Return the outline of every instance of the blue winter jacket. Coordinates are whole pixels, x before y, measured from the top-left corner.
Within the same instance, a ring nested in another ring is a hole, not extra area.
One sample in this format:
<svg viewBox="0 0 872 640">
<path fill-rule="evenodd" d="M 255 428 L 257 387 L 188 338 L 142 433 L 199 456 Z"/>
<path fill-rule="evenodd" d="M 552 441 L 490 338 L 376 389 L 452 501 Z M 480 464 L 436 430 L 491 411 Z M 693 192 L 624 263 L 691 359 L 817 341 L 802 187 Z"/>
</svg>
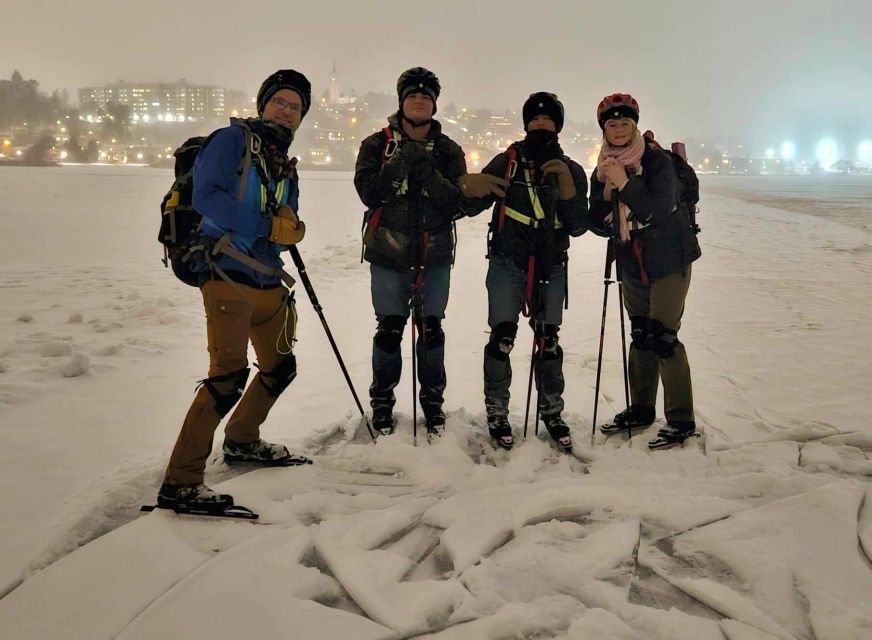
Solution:
<svg viewBox="0 0 872 640">
<path fill-rule="evenodd" d="M 231 125 L 215 132 L 208 143 L 199 153 L 195 161 L 193 177 L 193 206 L 203 216 L 202 235 L 216 239 L 222 237 L 228 230 L 232 235 L 232 246 L 269 267 L 283 267 L 279 253 L 288 247 L 270 241 L 271 220 L 261 186 L 262 182 L 255 166 L 257 159 L 253 156 L 245 194 L 240 202 L 237 197 L 241 177 L 240 172 L 245 152 L 245 132 L 231 120 Z M 280 278 L 263 274 L 225 255 L 221 255 L 216 260 L 217 264 L 231 279 L 251 286 L 270 287 L 281 284 Z M 279 185 L 270 179 L 270 188 L 275 194 L 279 205 L 288 204 L 298 213 L 298 180 L 295 173 L 290 179 L 283 179 Z M 203 259 L 193 266 L 195 271 L 208 272 L 210 268 Z M 252 131 L 257 132 L 257 121 L 252 121 Z"/>
</svg>

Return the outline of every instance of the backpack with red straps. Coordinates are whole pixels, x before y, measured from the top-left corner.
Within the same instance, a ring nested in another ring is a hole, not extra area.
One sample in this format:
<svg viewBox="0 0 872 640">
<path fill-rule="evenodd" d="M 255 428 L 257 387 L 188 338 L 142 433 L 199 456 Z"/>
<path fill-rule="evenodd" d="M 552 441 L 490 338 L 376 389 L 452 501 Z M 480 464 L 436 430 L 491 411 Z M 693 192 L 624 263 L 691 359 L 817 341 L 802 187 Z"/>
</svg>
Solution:
<svg viewBox="0 0 872 640">
<path fill-rule="evenodd" d="M 685 145 L 680 142 L 673 142 L 670 149 L 663 148 L 656 140 L 652 131 L 648 130 L 643 135 L 648 145 L 663 151 L 670 156 L 678 182 L 678 189 L 676 205 L 680 208 L 684 208 L 688 213 L 691 223 L 691 229 L 698 234 L 701 230 L 696 221 L 697 205 L 699 201 L 699 180 L 694 170 L 687 160 Z"/>
</svg>

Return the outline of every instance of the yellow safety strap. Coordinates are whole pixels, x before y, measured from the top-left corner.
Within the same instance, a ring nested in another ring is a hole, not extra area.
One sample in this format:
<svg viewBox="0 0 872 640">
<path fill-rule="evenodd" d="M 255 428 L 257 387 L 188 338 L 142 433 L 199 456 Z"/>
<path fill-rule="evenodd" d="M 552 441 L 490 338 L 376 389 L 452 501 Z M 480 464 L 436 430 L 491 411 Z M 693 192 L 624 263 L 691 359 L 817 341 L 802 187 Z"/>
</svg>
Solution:
<svg viewBox="0 0 872 640">
<path fill-rule="evenodd" d="M 532 185 L 532 180 L 528 168 L 524 167 L 524 174 L 525 182 L 533 209 L 535 218 L 532 218 L 518 211 L 506 206 L 505 210 L 505 214 L 509 217 L 521 223 L 534 228 L 538 228 L 541 220 L 544 220 L 545 214 L 535 190 Z M 555 220 L 554 226 L 555 230 L 563 227 L 559 220 Z"/>
<path fill-rule="evenodd" d="M 268 203 L 268 193 L 265 185 L 260 180 L 260 208 L 261 212 L 265 211 Z M 279 204 L 284 194 L 287 180 L 283 179 L 278 183 L 275 195 L 276 203 Z M 265 160 L 261 157 L 258 157 L 258 161 L 264 171 L 264 175 L 270 175 L 265 164 Z"/>
</svg>

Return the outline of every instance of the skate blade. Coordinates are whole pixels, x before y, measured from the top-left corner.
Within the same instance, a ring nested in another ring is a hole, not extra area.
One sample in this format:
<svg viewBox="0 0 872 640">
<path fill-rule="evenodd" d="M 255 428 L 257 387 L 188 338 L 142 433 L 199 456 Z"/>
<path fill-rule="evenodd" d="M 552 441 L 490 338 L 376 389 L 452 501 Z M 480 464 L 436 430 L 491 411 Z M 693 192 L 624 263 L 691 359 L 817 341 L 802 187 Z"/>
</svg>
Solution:
<svg viewBox="0 0 872 640">
<path fill-rule="evenodd" d="M 245 507 L 236 505 L 222 509 L 199 507 L 195 508 L 178 506 L 174 507 L 153 505 L 141 505 L 140 512 L 150 512 L 157 509 L 161 510 L 172 511 L 178 515 L 186 515 L 206 517 L 213 517 L 250 520 L 257 520 L 260 515 Z"/>
<path fill-rule="evenodd" d="M 653 440 L 648 443 L 649 450 L 660 450 L 671 449 L 677 447 L 684 447 L 688 440 L 692 438 L 700 438 L 700 433 L 693 433 L 679 440 L 667 441 L 659 441 Z"/>
<path fill-rule="evenodd" d="M 649 428 L 653 423 L 646 425 L 641 425 L 626 427 L 627 426 L 615 427 L 613 429 L 612 425 L 602 425 L 599 429 L 600 433 L 607 436 L 623 433 L 626 434 L 628 430 L 632 433 L 640 432 Z"/>
<path fill-rule="evenodd" d="M 298 456 L 294 455 L 277 460 L 261 461 L 232 456 L 224 454 L 224 462 L 229 466 L 273 467 L 286 467 L 301 466 L 313 464 L 312 460 L 304 456 Z"/>
</svg>

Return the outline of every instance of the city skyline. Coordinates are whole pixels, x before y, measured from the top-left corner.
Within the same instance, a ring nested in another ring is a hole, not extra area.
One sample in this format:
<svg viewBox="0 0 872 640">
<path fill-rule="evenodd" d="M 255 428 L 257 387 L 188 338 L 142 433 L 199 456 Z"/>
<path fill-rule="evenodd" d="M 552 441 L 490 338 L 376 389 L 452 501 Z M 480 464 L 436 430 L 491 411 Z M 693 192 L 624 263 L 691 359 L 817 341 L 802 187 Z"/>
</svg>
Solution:
<svg viewBox="0 0 872 640">
<path fill-rule="evenodd" d="M 316 95 L 327 89 L 334 58 L 348 90 L 391 92 L 401 69 L 420 64 L 436 71 L 443 83 L 441 102 L 499 110 L 518 109 L 530 92 L 545 89 L 559 94 L 567 108 L 567 117 L 582 124 L 591 120 L 600 97 L 615 91 L 631 91 L 642 105 L 642 126 L 655 128 L 669 138 L 708 137 L 719 131 L 726 137 L 793 139 L 801 146 L 827 135 L 846 140 L 872 136 L 872 117 L 865 106 L 872 102 L 872 50 L 866 45 L 872 5 L 854 0 L 840 0 L 826 4 L 803 0 L 763 3 L 744 0 L 728 3 L 682 0 L 669 3 L 549 2 L 534 6 L 513 0 L 470 4 L 454 0 L 431 3 L 391 0 L 374 4 L 333 1 L 292 7 L 276 0 L 260 0 L 241 9 L 236 4 L 193 0 L 183 6 L 164 0 L 131 6 L 97 0 L 85 0 L 74 7 L 39 1 L 10 0 L 0 14 L 7 29 L 0 43 L 0 75 L 7 77 L 16 67 L 48 90 L 107 84 L 126 77 L 141 82 L 186 78 L 203 85 L 220 85 L 254 94 L 261 79 L 279 67 L 297 67 L 312 78 Z"/>
</svg>

